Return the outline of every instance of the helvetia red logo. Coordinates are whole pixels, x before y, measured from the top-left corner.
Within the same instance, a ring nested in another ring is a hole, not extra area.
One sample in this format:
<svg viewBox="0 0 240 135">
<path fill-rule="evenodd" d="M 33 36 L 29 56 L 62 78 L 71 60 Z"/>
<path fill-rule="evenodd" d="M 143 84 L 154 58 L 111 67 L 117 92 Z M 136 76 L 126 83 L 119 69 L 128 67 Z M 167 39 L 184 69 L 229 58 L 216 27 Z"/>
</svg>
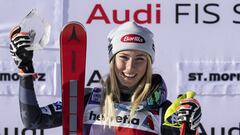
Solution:
<svg viewBox="0 0 240 135">
<path fill-rule="evenodd" d="M 135 34 L 127 34 L 129 35 L 125 35 L 121 38 L 121 42 L 132 43 L 145 43 L 145 41 L 143 37 L 139 35 Z"/>
</svg>

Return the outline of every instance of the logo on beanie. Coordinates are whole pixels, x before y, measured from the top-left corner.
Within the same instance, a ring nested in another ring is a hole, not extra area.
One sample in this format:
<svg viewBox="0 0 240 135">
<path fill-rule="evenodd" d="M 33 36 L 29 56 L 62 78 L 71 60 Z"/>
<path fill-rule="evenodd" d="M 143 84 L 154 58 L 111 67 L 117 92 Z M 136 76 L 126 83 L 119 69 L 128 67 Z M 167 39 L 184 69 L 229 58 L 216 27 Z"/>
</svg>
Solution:
<svg viewBox="0 0 240 135">
<path fill-rule="evenodd" d="M 125 35 L 121 38 L 121 42 L 130 43 L 145 43 L 145 41 L 143 37 L 139 35 L 135 34 L 127 34 L 129 35 Z"/>
</svg>

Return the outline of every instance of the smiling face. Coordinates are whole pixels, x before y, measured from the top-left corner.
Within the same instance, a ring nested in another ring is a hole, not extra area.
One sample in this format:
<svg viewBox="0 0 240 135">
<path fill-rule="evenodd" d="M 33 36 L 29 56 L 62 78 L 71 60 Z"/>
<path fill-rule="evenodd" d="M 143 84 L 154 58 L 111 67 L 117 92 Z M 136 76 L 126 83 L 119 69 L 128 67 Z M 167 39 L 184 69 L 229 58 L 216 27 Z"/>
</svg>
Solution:
<svg viewBox="0 0 240 135">
<path fill-rule="evenodd" d="M 115 73 L 120 84 L 120 86 L 122 86 L 126 87 L 130 89 L 135 88 L 137 84 L 145 74 L 147 67 L 147 54 L 141 51 L 133 50 L 125 50 L 127 51 L 122 51 L 116 54 L 115 59 L 115 64 L 114 69 L 115 67 Z"/>
</svg>

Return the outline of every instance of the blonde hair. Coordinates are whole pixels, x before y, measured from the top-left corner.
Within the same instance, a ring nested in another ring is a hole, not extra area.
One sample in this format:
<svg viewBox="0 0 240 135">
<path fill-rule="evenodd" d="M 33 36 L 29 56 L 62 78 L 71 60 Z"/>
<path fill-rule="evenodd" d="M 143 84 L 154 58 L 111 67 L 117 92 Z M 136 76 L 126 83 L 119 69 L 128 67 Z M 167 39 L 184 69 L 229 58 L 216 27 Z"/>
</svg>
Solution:
<svg viewBox="0 0 240 135">
<path fill-rule="evenodd" d="M 110 65 L 110 72 L 107 78 L 103 83 L 103 88 L 104 90 L 101 102 L 101 109 L 102 117 L 102 122 L 104 122 L 104 125 L 108 125 L 109 127 L 111 126 L 111 122 L 116 119 L 116 111 L 114 107 L 114 103 L 116 102 L 120 102 L 120 91 L 114 67 L 115 63 L 115 57 L 111 60 Z M 140 80 L 138 85 L 133 94 L 131 98 L 131 102 L 130 119 L 134 116 L 139 104 L 146 98 L 149 92 L 151 87 L 152 77 L 152 65 L 150 56 L 146 55 L 147 57 L 147 68 L 145 74 L 141 80 Z"/>
</svg>

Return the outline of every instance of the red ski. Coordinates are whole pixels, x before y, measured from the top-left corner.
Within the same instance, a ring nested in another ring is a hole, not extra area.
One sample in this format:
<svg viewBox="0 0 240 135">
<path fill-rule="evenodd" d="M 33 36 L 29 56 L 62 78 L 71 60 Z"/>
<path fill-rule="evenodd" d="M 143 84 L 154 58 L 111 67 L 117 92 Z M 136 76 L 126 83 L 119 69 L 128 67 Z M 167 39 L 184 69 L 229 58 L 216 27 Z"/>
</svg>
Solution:
<svg viewBox="0 0 240 135">
<path fill-rule="evenodd" d="M 61 79 L 62 87 L 62 91 L 63 113 L 63 135 L 82 135 L 83 124 L 84 104 L 84 88 L 85 76 L 86 54 L 86 50 L 87 38 L 85 29 L 81 23 L 77 22 L 69 22 L 63 29 L 60 36 L 60 43 L 61 65 L 61 69 L 62 81 Z"/>
</svg>

